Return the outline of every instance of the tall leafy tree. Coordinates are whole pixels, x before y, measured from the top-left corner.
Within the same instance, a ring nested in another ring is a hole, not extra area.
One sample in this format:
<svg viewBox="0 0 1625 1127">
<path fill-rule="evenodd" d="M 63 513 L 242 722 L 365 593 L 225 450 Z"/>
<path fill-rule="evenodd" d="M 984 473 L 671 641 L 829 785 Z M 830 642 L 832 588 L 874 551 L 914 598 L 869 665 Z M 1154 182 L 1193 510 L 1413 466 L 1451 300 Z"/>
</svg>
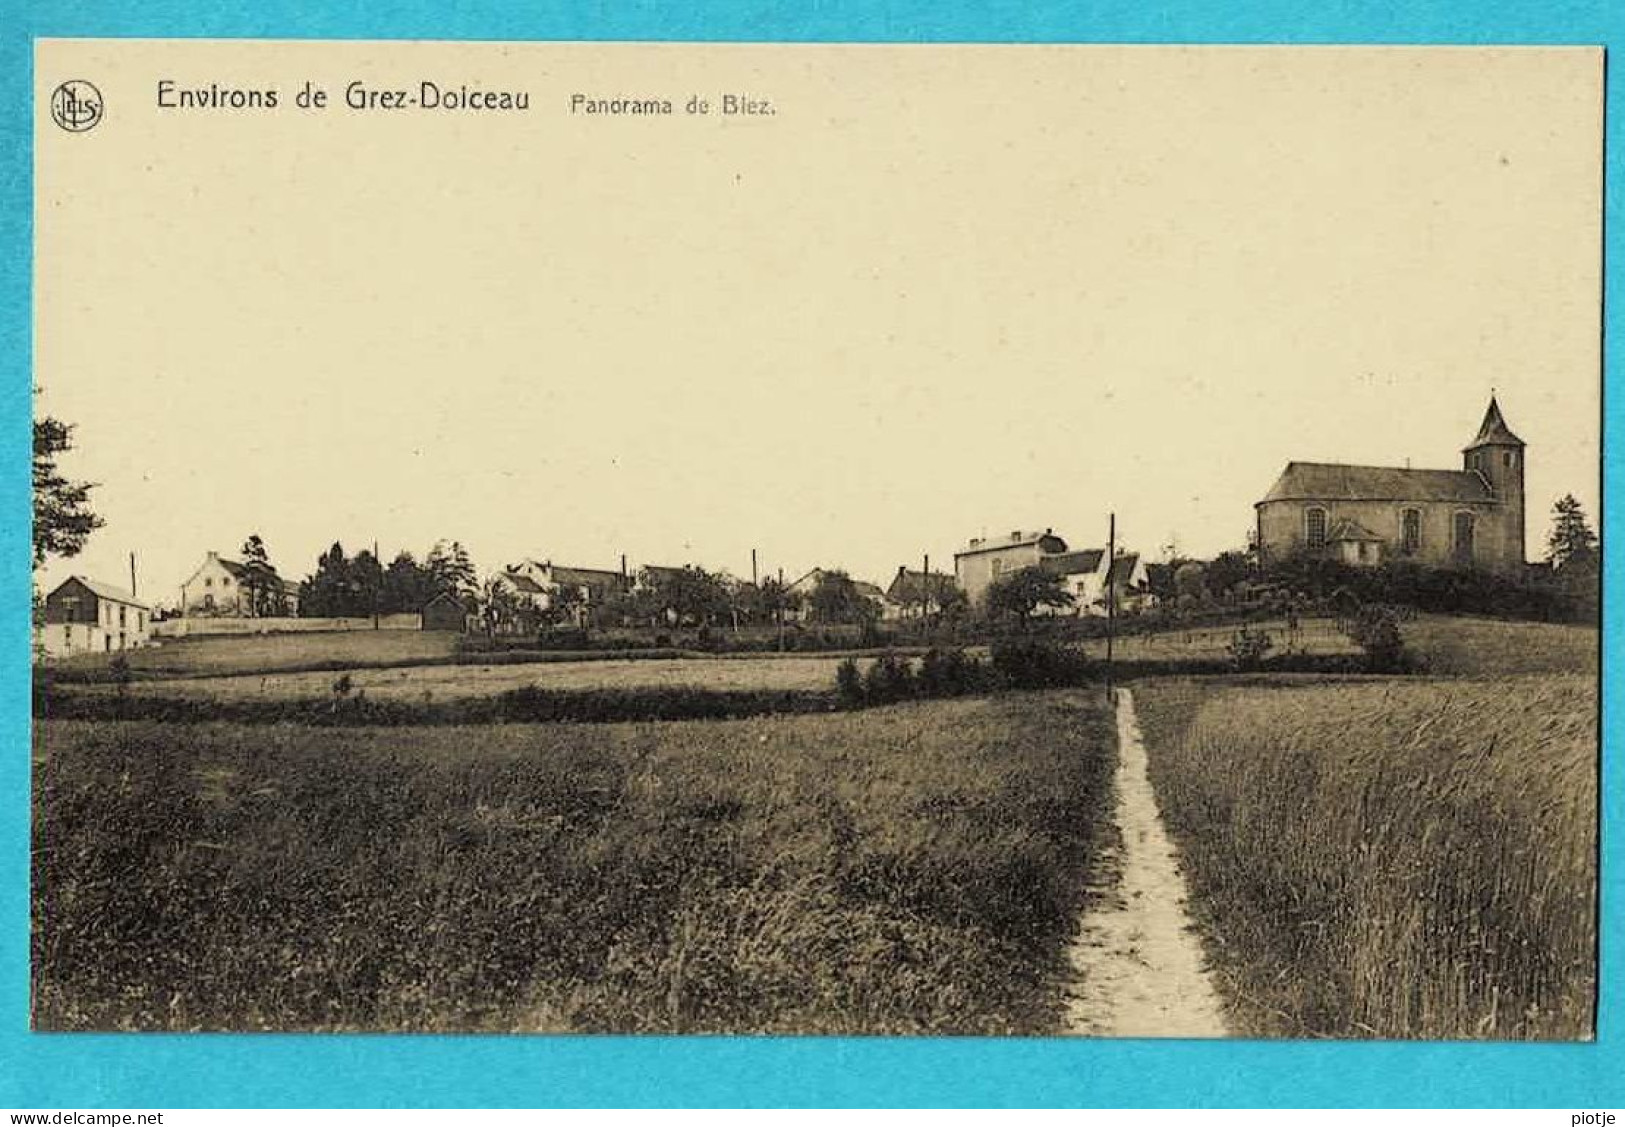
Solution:
<svg viewBox="0 0 1625 1127">
<path fill-rule="evenodd" d="M 72 557 L 82 550 L 90 535 L 105 522 L 89 508 L 89 495 L 95 484 L 71 481 L 57 467 L 57 457 L 72 449 L 72 426 L 46 416 L 33 422 L 33 568 L 39 568 L 49 556 Z"/>
<path fill-rule="evenodd" d="M 879 616 L 879 611 L 872 601 L 861 594 L 849 574 L 839 569 L 821 572 L 807 602 L 814 621 L 835 624 L 861 624 L 871 622 Z"/>
<path fill-rule="evenodd" d="M 348 592 L 350 587 L 349 562 L 340 543 L 336 542 L 318 558 L 315 570 L 301 585 L 300 598 L 300 614 L 306 617 L 335 617 L 343 615 L 349 600 Z"/>
<path fill-rule="evenodd" d="M 1015 618 L 1024 625 L 1039 608 L 1061 609 L 1074 606 L 1074 597 L 1066 590 L 1062 577 L 1037 567 L 1025 567 L 1003 576 L 991 583 L 985 594 L 987 608 L 990 614 Z"/>
<path fill-rule="evenodd" d="M 1596 561 L 1599 541 L 1579 501 L 1571 494 L 1567 494 L 1555 503 L 1552 515 L 1553 525 L 1548 538 L 1547 559 L 1556 570 L 1575 564 L 1590 564 Z"/>
<path fill-rule="evenodd" d="M 424 566 L 429 576 L 430 596 L 445 593 L 458 597 L 463 597 L 476 592 L 477 580 L 475 569 L 467 551 L 460 542 L 440 540 L 433 545 L 425 560 Z"/>
<path fill-rule="evenodd" d="M 427 570 L 420 565 L 410 551 L 401 550 L 383 572 L 380 602 L 383 613 L 410 613 L 419 611 L 433 596 L 430 590 L 430 578 Z"/>
<path fill-rule="evenodd" d="M 240 583 L 248 598 L 248 610 L 251 615 L 262 617 L 281 615 L 286 610 L 281 578 L 270 561 L 268 551 L 261 537 L 257 533 L 250 535 L 243 545 L 240 552 L 244 573 Z"/>
</svg>

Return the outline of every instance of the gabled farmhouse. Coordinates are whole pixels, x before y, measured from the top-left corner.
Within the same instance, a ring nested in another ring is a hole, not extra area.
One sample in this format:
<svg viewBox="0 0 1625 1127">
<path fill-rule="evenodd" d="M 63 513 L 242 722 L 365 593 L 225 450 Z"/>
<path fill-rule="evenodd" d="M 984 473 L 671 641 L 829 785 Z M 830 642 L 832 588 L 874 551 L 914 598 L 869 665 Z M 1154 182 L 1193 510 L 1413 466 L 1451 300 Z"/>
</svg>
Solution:
<svg viewBox="0 0 1625 1127">
<path fill-rule="evenodd" d="M 944 596 L 958 589 L 954 577 L 945 573 L 916 571 L 901 565 L 885 592 L 888 618 L 901 619 L 935 615 L 942 611 Z"/>
<path fill-rule="evenodd" d="M 603 603 L 616 594 L 627 590 L 630 585 L 625 575 L 617 571 L 562 566 L 552 562 L 527 559 L 504 570 L 497 578 L 513 592 L 518 601 L 537 611 L 550 611 L 563 591 L 571 591 L 576 597 L 574 612 L 578 621 L 584 621 L 592 608 Z"/>
<path fill-rule="evenodd" d="M 1369 566 L 1390 560 L 1412 560 L 1434 566 L 1517 572 L 1523 570 L 1525 526 L 1524 467 L 1525 444 L 1509 428 L 1493 395 L 1478 432 L 1463 452 L 1462 470 L 1414 469 L 1290 461 L 1264 498 L 1256 504 L 1256 539 L 1264 560 L 1277 560 L 1299 555 L 1338 559 L 1348 564 Z"/>
<path fill-rule="evenodd" d="M 41 644 L 47 657 L 56 657 L 79 653 L 110 653 L 147 645 L 151 619 L 150 608 L 130 594 L 116 587 L 80 576 L 72 576 L 50 592 L 45 599 Z"/>
<path fill-rule="evenodd" d="M 1108 614 L 1108 589 L 1115 601 L 1117 613 L 1133 614 L 1154 604 L 1147 568 L 1139 553 L 1119 552 L 1115 559 L 1109 558 L 1105 549 L 1088 549 L 1047 556 L 1038 564 L 1043 570 L 1061 578 L 1064 587 L 1073 598 L 1072 608 L 1053 608 L 1047 613 L 1101 616 Z"/>
<path fill-rule="evenodd" d="M 183 615 L 217 617 L 245 617 L 254 615 L 251 590 L 244 583 L 249 574 L 248 569 L 240 562 L 222 557 L 214 551 L 209 551 L 197 570 L 181 586 L 180 610 Z M 298 615 L 299 584 L 278 577 L 283 615 Z"/>
</svg>

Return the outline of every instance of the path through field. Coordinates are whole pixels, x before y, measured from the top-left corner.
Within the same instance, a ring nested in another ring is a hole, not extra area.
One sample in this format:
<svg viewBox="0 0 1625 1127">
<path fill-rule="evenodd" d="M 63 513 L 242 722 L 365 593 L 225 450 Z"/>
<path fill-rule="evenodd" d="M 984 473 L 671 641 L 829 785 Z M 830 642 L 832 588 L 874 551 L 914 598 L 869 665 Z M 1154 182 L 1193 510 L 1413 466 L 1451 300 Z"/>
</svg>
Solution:
<svg viewBox="0 0 1625 1127">
<path fill-rule="evenodd" d="M 1147 771 L 1147 758 L 1129 689 L 1117 689 L 1118 758 L 1115 815 L 1122 842 L 1105 866 L 1115 881 L 1086 913 L 1068 959 L 1077 977 L 1067 997 L 1066 1032 L 1085 1036 L 1206 1038 L 1226 1036 L 1219 997 L 1203 967 L 1203 952 L 1185 909 L 1186 891 L 1176 851 L 1163 826 Z"/>
</svg>

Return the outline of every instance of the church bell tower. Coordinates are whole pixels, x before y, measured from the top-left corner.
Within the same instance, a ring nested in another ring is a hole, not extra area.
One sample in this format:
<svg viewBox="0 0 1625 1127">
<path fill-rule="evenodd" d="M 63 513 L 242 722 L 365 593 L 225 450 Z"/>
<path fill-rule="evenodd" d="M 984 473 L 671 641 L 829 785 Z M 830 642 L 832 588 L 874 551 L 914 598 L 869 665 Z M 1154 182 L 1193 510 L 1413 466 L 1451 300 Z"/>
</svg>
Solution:
<svg viewBox="0 0 1625 1127">
<path fill-rule="evenodd" d="M 1463 452 L 1464 470 L 1480 474 L 1490 486 L 1499 505 L 1499 514 L 1494 520 L 1500 532 L 1493 550 L 1485 537 L 1483 545 L 1485 562 L 1504 570 L 1520 569 L 1525 561 L 1525 504 L 1524 475 L 1525 443 L 1513 433 L 1507 425 L 1493 394 L 1476 437 Z"/>
</svg>

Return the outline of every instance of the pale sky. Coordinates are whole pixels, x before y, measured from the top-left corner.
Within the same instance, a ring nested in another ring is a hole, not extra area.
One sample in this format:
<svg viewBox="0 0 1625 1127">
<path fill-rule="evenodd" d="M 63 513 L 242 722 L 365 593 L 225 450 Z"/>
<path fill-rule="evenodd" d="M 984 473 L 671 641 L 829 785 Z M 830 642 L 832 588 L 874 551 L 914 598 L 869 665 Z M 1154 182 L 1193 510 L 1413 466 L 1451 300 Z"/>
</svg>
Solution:
<svg viewBox="0 0 1625 1127">
<path fill-rule="evenodd" d="M 123 584 L 135 550 L 145 598 L 166 602 L 210 548 L 229 555 L 257 531 L 284 576 L 301 579 L 331 542 L 423 553 L 436 538 L 462 539 L 483 573 L 528 556 L 578 566 L 696 563 L 748 576 L 753 546 L 765 572 L 839 566 L 878 583 L 925 553 L 944 568 L 969 536 L 1052 527 L 1075 547 L 1102 544 L 1112 509 L 1124 544 L 1155 556 L 1171 537 L 1196 556 L 1243 546 L 1256 502 L 1289 459 L 1458 468 L 1493 387 L 1528 452 L 1529 554 L 1541 555 L 1552 501 L 1571 490 L 1597 518 L 1602 57 L 1595 50 L 790 47 L 49 42 L 38 49 L 40 99 L 66 77 L 96 82 L 108 111 L 95 131 L 69 135 L 38 114 L 36 378 L 40 409 L 78 426 L 67 473 L 99 482 L 94 507 L 107 521 L 82 555 L 40 573 L 47 589 L 71 572 Z M 339 101 L 350 78 L 417 92 L 419 79 L 529 91 L 526 113 L 298 111 L 292 94 L 309 78 Z M 155 87 L 161 80 L 279 89 L 277 111 L 160 111 Z M 671 98 L 672 118 L 571 115 L 570 94 Z M 688 117 L 687 97 L 735 91 L 773 100 L 772 118 Z"/>
</svg>

